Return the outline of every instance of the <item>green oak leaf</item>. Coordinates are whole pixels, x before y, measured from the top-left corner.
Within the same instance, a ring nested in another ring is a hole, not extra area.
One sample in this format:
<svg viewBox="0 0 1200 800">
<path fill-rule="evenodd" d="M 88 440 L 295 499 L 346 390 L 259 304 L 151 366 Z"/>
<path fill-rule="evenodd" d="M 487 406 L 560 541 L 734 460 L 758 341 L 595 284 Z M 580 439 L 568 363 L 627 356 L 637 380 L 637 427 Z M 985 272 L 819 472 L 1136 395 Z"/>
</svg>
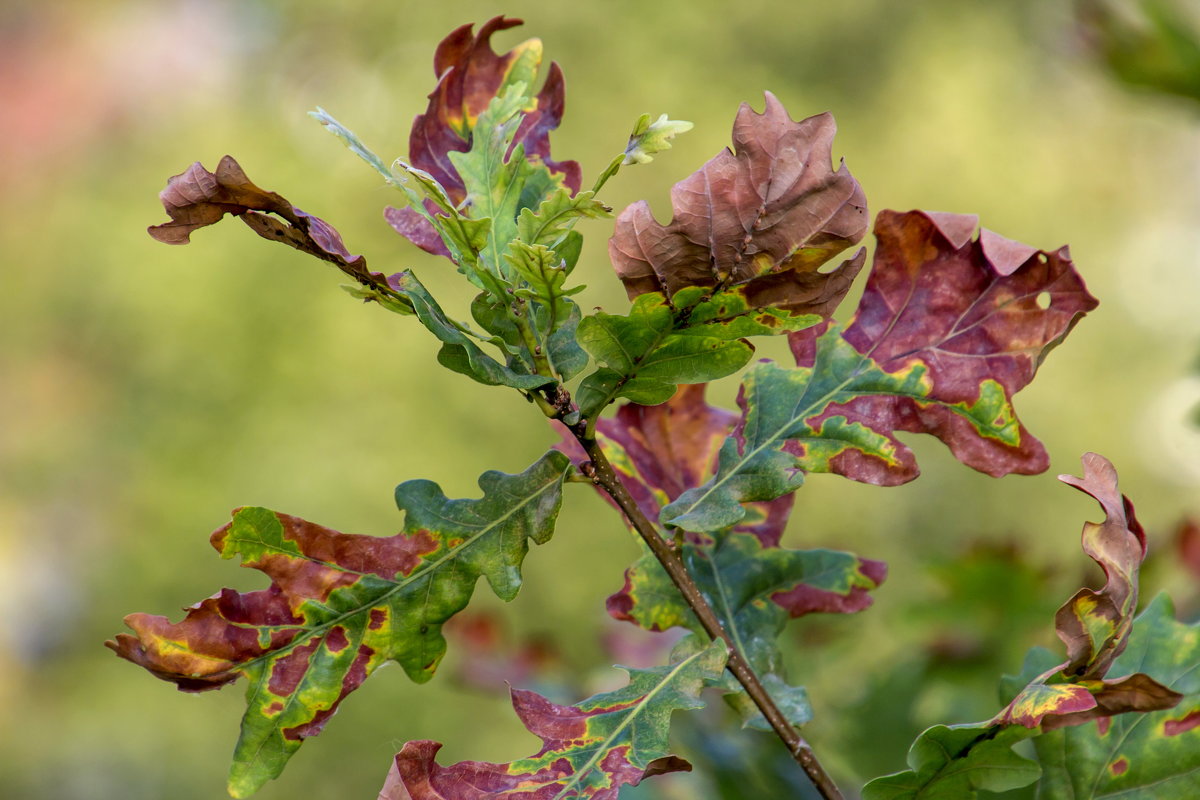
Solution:
<svg viewBox="0 0 1200 800">
<path fill-rule="evenodd" d="M 484 352 L 473 337 L 464 331 L 464 326 L 449 319 L 413 274 L 407 271 L 392 277 L 395 289 L 412 303 L 416 315 L 425 327 L 444 343 L 438 355 L 438 363 L 486 385 L 502 385 L 528 391 L 554 382 L 554 377 L 534 374 L 520 361 L 514 357 L 509 359 L 510 365 L 502 364 Z"/>
<path fill-rule="evenodd" d="M 776 696 L 795 714 L 789 720 L 796 725 L 806 724 L 812 714 L 802 690 L 788 685 L 780 651 L 776 643 L 789 619 L 818 611 L 857 611 L 871 604 L 867 593 L 882 581 L 882 564 L 862 560 L 852 554 L 822 549 L 796 550 L 765 546 L 754 534 L 728 532 L 715 535 L 712 541 L 684 542 L 680 557 L 737 648 L 765 681 L 769 675 Z M 625 587 L 606 602 L 610 614 L 651 631 L 661 631 L 682 626 L 705 638 L 704 631 L 657 560 L 648 552 L 626 571 Z M 735 702 L 749 726 L 770 731 L 768 723 L 748 699 Z M 722 684 L 727 692 L 740 697 L 741 687 L 732 679 Z"/>
<path fill-rule="evenodd" d="M 624 397 L 645 406 L 666 402 L 675 392 L 677 384 L 703 383 L 734 373 L 748 362 L 755 350 L 743 337 L 798 331 L 818 323 L 820 318 L 812 315 L 794 315 L 777 309 L 752 307 L 738 289 L 708 296 L 703 288 L 694 287 L 679 291 L 670 304 L 662 294 L 648 293 L 636 298 L 627 317 L 599 312 L 581 319 L 577 335 L 580 344 L 602 366 L 584 379 L 576 395 L 582 413 L 592 419 L 617 397 Z"/>
<path fill-rule="evenodd" d="M 471 307 L 472 316 L 479 325 L 492 336 L 489 340 L 507 353 L 509 366 L 522 371 L 529 371 L 525 365 L 528 351 L 521 339 L 520 333 L 506 309 L 506 305 L 485 292 L 474 298 Z M 569 380 L 587 367 L 589 359 L 576 340 L 576 330 L 581 317 L 580 309 L 570 299 L 562 298 L 559 314 L 565 309 L 566 316 L 552 321 L 556 327 L 546 340 L 546 351 L 553 368 L 563 381 Z M 550 330 L 551 323 L 549 306 L 537 303 L 532 303 L 532 322 L 538 331 Z"/>
<path fill-rule="evenodd" d="M 544 741 L 538 754 L 504 764 L 467 761 L 444 767 L 434 761 L 441 744 L 431 741 L 409 741 L 397 755 L 380 795 L 381 800 L 478 800 L 485 791 L 488 798 L 542 798 L 616 800 L 620 787 L 639 784 L 646 776 L 691 769 L 689 763 L 669 753 L 668 734 L 672 712 L 703 708 L 699 691 L 719 678 L 728 655 L 724 642 L 717 641 L 672 664 L 650 669 L 628 669 L 630 680 L 625 687 L 593 697 L 574 706 L 560 706 L 530 691 L 512 690 L 513 705 L 525 726 Z"/>
<path fill-rule="evenodd" d="M 389 165 L 361 141 L 359 137 L 319 107 L 309 114 L 346 144 L 348 148 L 381 174 L 387 183 L 403 192 L 409 200 L 410 208 L 427 222 L 439 236 L 459 269 L 481 288 L 488 288 L 486 276 L 479 276 L 476 267 L 480 253 L 487 245 L 491 223 L 490 219 L 470 219 L 461 214 L 448 192 L 433 175 L 401 160 Z M 500 292 L 500 288 L 492 283 L 490 288 Z"/>
<path fill-rule="evenodd" d="M 493 275 L 509 285 L 513 284 L 513 275 L 503 258 L 510 242 L 518 237 L 517 218 L 523 209 L 539 206 L 561 187 L 561 177 L 553 175 L 543 163 L 527 160 L 523 144 L 513 145 L 514 137 L 533 99 L 527 94 L 528 84 L 516 81 L 495 97 L 476 121 L 472 132 L 471 147 L 467 152 L 452 152 L 447 154 L 464 183 L 467 197 L 466 215 L 473 219 L 491 219 L 487 242 L 481 253 L 481 260 Z"/>
<path fill-rule="evenodd" d="M 671 148 L 670 141 L 674 136 L 692 129 L 692 122 L 669 120 L 665 114 L 660 115 L 652 124 L 650 114 L 642 114 L 635 123 L 624 151 L 615 157 L 596 180 L 593 191 L 597 191 L 624 166 L 648 163 L 653 160 L 653 155 Z"/>
<path fill-rule="evenodd" d="M 666 114 L 661 114 L 655 122 L 650 122 L 650 114 L 643 114 L 635 123 L 624 154 L 622 165 L 650 163 L 653 159 L 653 155 L 671 148 L 670 140 L 677 135 L 691 130 L 694 126 L 690 121 L 669 120 Z"/>
<path fill-rule="evenodd" d="M 1123 714 L 1045 733 L 1033 742 L 1044 773 L 1038 795 L 1039 800 L 1095 800 L 1118 797 L 1124 800 L 1171 800 L 1200 796 L 1200 625 L 1177 622 L 1168 596 L 1159 594 L 1136 619 L 1125 650 L 1112 664 L 1114 674 L 1143 673 L 1184 697 L 1176 707 L 1147 713 Z"/>
<path fill-rule="evenodd" d="M 407 481 L 396 488 L 396 504 L 405 514 L 403 532 L 391 537 L 349 535 L 262 508 L 241 508 L 230 523 L 213 534 L 212 544 L 224 558 L 240 557 L 243 566 L 261 570 L 273 580 L 268 590 L 240 594 L 228 588 L 192 607 L 180 623 L 141 613 L 125 618 L 136 635 L 120 634 L 107 644 L 121 656 L 190 692 L 218 688 L 243 676 L 248 679 L 247 705 L 228 783 L 231 795 L 245 797 L 279 774 L 305 738 L 317 735 L 343 699 L 385 662 L 396 660 L 415 682 L 429 681 L 446 650 L 442 624 L 468 604 L 478 579 L 483 576 L 498 596 L 511 601 L 521 586 L 520 568 L 531 541 L 544 544 L 551 537 L 561 501 L 561 487 L 569 461 L 553 450 L 520 475 L 488 471 L 479 478 L 482 499 L 447 499 L 438 486 L 427 480 Z"/>
<path fill-rule="evenodd" d="M 727 439 L 720 452 L 716 475 L 702 486 L 691 489 L 662 510 L 662 523 L 694 531 L 719 530 L 738 523 L 744 516 L 743 502 L 770 500 L 796 490 L 803 482 L 805 472 L 832 472 L 831 461 L 849 450 L 890 463 L 899 461 L 899 446 L 894 437 L 842 416 L 831 416 L 816 423 L 810 422 L 832 404 L 847 402 L 861 395 L 897 395 L 925 401 L 931 391 L 924 366 L 915 365 L 904 371 L 889 373 L 848 344 L 835 326 L 819 338 L 814 367 L 785 368 L 773 363 L 755 364 L 745 376 L 739 400 L 745 413 L 740 436 Z M 1012 429 L 1008 421 L 991 413 L 995 404 L 985 394 L 974 407 L 958 407 L 957 411 L 973 421 L 986 436 L 1012 436 Z"/>
<path fill-rule="evenodd" d="M 594 199 L 594 192 L 587 191 L 572 195 L 569 187 L 559 187 L 535 208 L 527 207 L 522 209 L 517 220 L 517 234 L 520 240 L 529 245 L 542 245 L 553 250 L 559 250 L 574 224 L 581 218 L 602 218 L 611 216 L 610 208 Z M 574 267 L 573 260 L 568 266 Z"/>
<path fill-rule="evenodd" d="M 978 791 L 1002 792 L 1026 786 L 1037 780 L 1042 771 L 1036 763 L 1013 752 L 1012 746 L 1035 733 L 1020 726 L 1010 726 L 998 729 L 985 724 L 951 726 L 937 725 L 925 730 L 914 743 L 908 754 L 909 771 L 873 779 L 863 788 L 862 800 L 975 800 Z"/>
<path fill-rule="evenodd" d="M 568 301 L 569 310 L 566 319 L 557 323 L 557 327 L 547 340 L 547 351 L 551 364 L 563 382 L 570 380 L 581 372 L 588 366 L 589 360 L 586 353 L 577 343 L 577 327 L 581 319 L 581 312 L 573 302 Z M 534 310 L 537 316 L 547 313 L 544 306 Z"/>
<path fill-rule="evenodd" d="M 567 298 L 586 288 L 582 286 L 566 289 L 564 285 L 567 275 L 566 262 L 558 257 L 555 251 L 543 245 L 530 245 L 518 240 L 510 242 L 504 258 L 512 269 L 529 287 L 515 290 L 517 296 L 537 301 L 546 307 L 548 317 L 543 334 L 547 335 L 557 329 L 570 315 L 572 305 Z"/>
</svg>

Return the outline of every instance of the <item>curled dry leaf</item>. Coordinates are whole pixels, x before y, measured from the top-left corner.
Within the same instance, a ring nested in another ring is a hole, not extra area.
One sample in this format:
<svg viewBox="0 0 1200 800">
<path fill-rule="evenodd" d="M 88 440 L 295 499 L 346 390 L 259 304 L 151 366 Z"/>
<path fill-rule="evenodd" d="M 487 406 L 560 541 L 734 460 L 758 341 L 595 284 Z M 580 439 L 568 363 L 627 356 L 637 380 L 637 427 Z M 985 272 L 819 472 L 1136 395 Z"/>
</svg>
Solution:
<svg viewBox="0 0 1200 800">
<path fill-rule="evenodd" d="M 387 289 L 387 281 L 383 275 L 368 271 L 364 256 L 350 254 L 337 231 L 325 221 L 299 209 L 277 193 L 266 191 L 251 182 L 235 159 L 227 155 L 221 159 L 215 172 L 210 172 L 198 161 L 182 173 L 171 177 L 159 197 L 172 221 L 147 228 L 152 238 L 167 244 L 187 244 L 194 230 L 217 223 L 228 213 L 237 216 L 263 238 L 283 243 L 335 265 L 343 272 L 366 286 Z"/>
<path fill-rule="evenodd" d="M 1107 515 L 1103 523 L 1085 523 L 1082 544 L 1084 551 L 1100 565 L 1107 579 L 1103 590 L 1082 589 L 1058 611 L 1056 618 L 1057 634 L 1066 646 L 1069 662 L 1062 670 L 1065 674 L 1086 679 L 1100 677 L 1106 674 L 1112 662 L 1123 650 L 1127 642 L 1138 600 L 1137 572 L 1146 552 L 1145 532 L 1135 516 L 1132 502 L 1119 492 L 1115 468 L 1108 460 L 1094 453 L 1083 456 L 1084 475 L 1081 479 L 1070 475 L 1058 476 L 1061 481 L 1086 493 L 1098 501 Z"/>
<path fill-rule="evenodd" d="M 1084 523 L 1082 549 L 1101 567 L 1107 579 L 1103 590 L 1081 589 L 1056 613 L 1056 633 L 1066 646 L 1068 660 L 1049 669 L 1029 682 L 993 721 L 1002 724 L 1014 724 L 1051 730 L 1131 711 L 1152 711 L 1171 708 L 1183 697 L 1142 672 L 1110 680 L 1106 676 L 1115 659 L 1124 651 L 1131 635 L 1138 598 L 1138 569 L 1145 555 L 1145 533 L 1134 514 L 1133 505 L 1118 489 L 1116 470 L 1108 459 L 1091 452 L 1083 457 L 1084 476 L 1060 475 L 1059 480 L 1097 499 L 1107 516 L 1103 523 Z"/>
<path fill-rule="evenodd" d="M 1194 796 L 1200 782 L 1200 629 L 1175 623 L 1169 601 L 1160 596 L 1134 623 L 1138 568 L 1145 554 L 1145 537 L 1129 500 L 1119 493 L 1116 470 L 1105 458 L 1090 452 L 1083 457 L 1084 477 L 1060 476 L 1060 480 L 1094 497 L 1106 512 L 1105 522 L 1084 524 L 1083 549 L 1101 566 L 1109 580 L 1100 592 L 1083 589 L 1061 608 L 1056 618 L 1059 636 L 1067 646 L 1068 660 L 1062 663 L 1048 650 L 1036 647 L 1028 654 L 1021 675 L 1003 679 L 1002 692 L 1013 700 L 991 720 L 974 724 L 930 727 L 917 738 L 909 752 L 909 770 L 874 779 L 863 790 L 864 800 L 910 800 L 939 797 L 973 800 L 979 790 L 999 792 L 1027 785 L 1042 777 L 1037 794 L 1050 800 L 1090 800 L 1117 796 L 1158 800 Z M 1012 752 L 1013 744 L 1032 738 L 1040 765 Z M 1113 679 L 1104 677 L 1110 670 L 1125 676 Z"/>
<path fill-rule="evenodd" d="M 1046 800 L 1097 800 L 1101 798 L 1126 797 L 1141 800 L 1170 800 L 1200 796 L 1200 625 L 1177 622 L 1170 599 L 1161 594 L 1137 617 L 1125 651 L 1112 663 L 1111 671 L 1122 674 L 1137 670 L 1130 678 L 1150 679 L 1184 698 L 1175 706 L 1145 713 L 1097 717 L 1093 723 L 1056 729 L 1032 740 L 1044 771 L 1038 795 Z M 1130 708 L 1132 704 L 1122 697 L 1122 704 Z"/>
<path fill-rule="evenodd" d="M 823 263 L 861 239 L 869 223 L 862 189 L 844 166 L 835 171 L 831 167 L 831 144 L 836 127 L 831 115 L 823 114 L 794 123 L 774 95 L 767 93 L 765 111 L 760 115 L 744 103 L 737 115 L 733 130 L 734 151 L 724 150 L 672 190 L 673 220 L 665 226 L 658 223 L 644 200 L 629 207 L 619 216 L 609 249 L 613 264 L 631 299 L 647 292 L 660 292 L 669 297 L 688 286 L 715 287 L 742 286 L 751 305 L 828 316 L 841 300 L 863 261 L 853 258 L 827 274 L 817 270 Z"/>
</svg>

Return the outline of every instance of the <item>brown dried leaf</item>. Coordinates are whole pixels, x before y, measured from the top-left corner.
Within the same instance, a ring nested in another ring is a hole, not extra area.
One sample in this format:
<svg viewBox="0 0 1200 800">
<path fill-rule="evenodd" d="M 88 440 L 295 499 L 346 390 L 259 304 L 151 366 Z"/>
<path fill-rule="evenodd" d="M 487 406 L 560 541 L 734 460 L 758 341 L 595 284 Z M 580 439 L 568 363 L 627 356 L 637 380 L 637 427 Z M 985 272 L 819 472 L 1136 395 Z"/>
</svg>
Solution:
<svg viewBox="0 0 1200 800">
<path fill-rule="evenodd" d="M 172 221 L 147 228 L 152 238 L 167 244 L 187 244 L 194 230 L 217 223 L 228 213 L 237 216 L 262 238 L 281 242 L 332 264 L 362 284 L 385 289 L 388 283 L 383 275 L 368 271 L 364 256 L 350 254 L 337 231 L 325 221 L 294 206 L 279 194 L 264 190 L 251 182 L 235 159 L 227 155 L 221 159 L 215 172 L 210 172 L 198 161 L 182 173 L 171 177 L 159 197 Z"/>
<path fill-rule="evenodd" d="M 862 238 L 869 222 L 862 188 L 842 165 L 836 172 L 831 167 L 831 144 L 836 127 L 831 114 L 822 114 L 794 123 L 774 95 L 767 93 L 765 111 L 760 115 L 743 103 L 732 130 L 736 152 L 727 149 L 672 189 L 673 221 L 665 226 L 658 224 L 644 200 L 629 207 L 619 216 L 609 249 L 612 262 L 631 299 L 646 292 L 661 292 L 670 296 L 686 286 L 723 287 L 744 284 L 747 297 L 755 307 L 775 306 L 801 313 L 831 314 L 864 262 L 860 254 L 827 274 L 816 271 L 823 263 Z"/>
<path fill-rule="evenodd" d="M 1135 516 L 1132 503 L 1118 491 L 1116 470 L 1107 459 L 1094 453 L 1083 455 L 1083 478 L 1060 474 L 1059 480 L 1088 494 L 1100 503 L 1106 514 L 1104 523 L 1085 523 L 1082 544 L 1084 551 L 1100 565 L 1107 578 L 1106 586 L 1098 592 L 1084 587 L 1060 609 L 1056 616 L 1057 635 L 1066 644 L 1069 662 L 1063 669 L 1064 674 L 1085 678 L 1103 678 L 1113 660 L 1125 649 L 1137 604 L 1138 593 L 1137 572 L 1146 551 L 1145 532 Z"/>
</svg>

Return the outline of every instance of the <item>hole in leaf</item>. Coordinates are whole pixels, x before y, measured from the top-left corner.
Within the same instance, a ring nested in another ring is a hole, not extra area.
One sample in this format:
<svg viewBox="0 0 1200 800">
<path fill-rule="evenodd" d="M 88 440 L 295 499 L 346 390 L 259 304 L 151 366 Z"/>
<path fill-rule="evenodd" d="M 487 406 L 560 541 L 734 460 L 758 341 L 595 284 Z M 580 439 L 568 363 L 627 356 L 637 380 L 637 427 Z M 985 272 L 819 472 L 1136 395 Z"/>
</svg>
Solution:
<svg viewBox="0 0 1200 800">
<path fill-rule="evenodd" d="M 1043 310 L 1050 308 L 1052 301 L 1052 297 L 1050 293 L 1045 290 L 1037 295 L 1035 301 L 1038 307 Z"/>
</svg>

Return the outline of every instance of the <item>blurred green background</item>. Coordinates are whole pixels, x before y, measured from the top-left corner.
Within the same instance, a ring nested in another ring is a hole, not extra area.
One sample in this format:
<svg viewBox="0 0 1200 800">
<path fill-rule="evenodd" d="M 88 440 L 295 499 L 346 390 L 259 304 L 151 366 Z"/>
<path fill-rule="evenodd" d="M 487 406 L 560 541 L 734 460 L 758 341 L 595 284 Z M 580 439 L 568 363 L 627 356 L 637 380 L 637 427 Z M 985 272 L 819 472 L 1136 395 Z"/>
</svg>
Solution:
<svg viewBox="0 0 1200 800">
<path fill-rule="evenodd" d="M 977 213 L 990 229 L 1047 249 L 1066 243 L 1101 306 L 1049 360 L 1016 408 L 1054 458 L 1047 476 L 993 480 L 961 468 L 937 442 L 913 441 L 925 475 L 911 485 L 885 490 L 816 475 L 800 493 L 786 545 L 844 547 L 892 565 L 874 607 L 858 617 L 801 622 L 789 631 L 793 677 L 809 686 L 818 716 L 806 733 L 847 788 L 902 765 L 907 744 L 926 724 L 978 720 L 996 712 L 995 681 L 1033 644 L 1052 644 L 1052 612 L 1082 581 L 1099 579 L 1077 547 L 1081 523 L 1100 514 L 1088 499 L 1053 480 L 1091 449 L 1112 458 L 1151 535 L 1145 597 L 1165 586 L 1189 603 L 1196 586 L 1172 556 L 1172 530 L 1182 514 L 1200 512 L 1200 436 L 1188 419 L 1200 396 L 1192 369 L 1200 341 L 1200 105 L 1117 82 L 1065 0 L 983 2 L 618 0 L 590 3 L 405 3 L 238 0 L 9 0 L 0 11 L 0 248 L 4 261 L 0 317 L 0 795 L 16 798 L 220 798 L 242 707 L 241 686 L 196 696 L 176 692 L 101 647 L 133 610 L 171 615 L 222 587 L 262 588 L 263 578 L 216 557 L 206 539 L 236 505 L 261 504 L 350 532 L 390 535 L 400 527 L 390 490 L 401 479 L 433 478 L 452 496 L 473 496 L 482 470 L 521 471 L 554 440 L 540 416 L 513 392 L 480 386 L 435 366 L 436 343 L 412 322 L 350 300 L 334 270 L 229 223 L 199 232 L 190 247 L 165 248 L 143 232 L 165 218 L 156 196 L 168 176 L 233 153 L 256 182 L 331 222 L 381 272 L 412 267 L 448 307 L 463 309 L 470 294 L 448 265 L 410 247 L 383 223 L 381 208 L 400 199 L 304 112 L 321 104 L 387 157 L 404 155 L 409 125 L 433 86 L 432 50 L 450 28 L 505 12 L 527 24 L 496 39 L 500 50 L 537 35 L 568 75 L 567 119 L 553 138 L 555 156 L 580 160 L 588 182 L 621 148 L 637 114 L 666 112 L 697 125 L 651 165 L 624 171 L 604 192 L 616 210 L 642 197 L 666 220 L 669 188 L 726 144 L 737 105 L 773 90 L 796 118 L 831 109 L 841 126 L 835 147 L 864 187 L 873 210 L 917 208 Z M 439 678 L 419 688 L 388 668 L 357 693 L 259 797 L 374 797 L 398 747 L 409 738 L 447 741 L 441 760 L 510 760 L 536 750 L 503 697 L 456 682 L 464 649 L 453 646 Z M 528 557 L 524 592 L 501 612 L 511 635 L 553 637 L 562 669 L 589 693 L 617 682 L 602 603 L 638 550 L 613 514 L 586 488 L 573 488 L 554 540 Z M 586 221 L 581 307 L 624 308 L 604 252 L 610 222 Z M 692 775 L 663 782 L 657 791 L 675 796 L 769 797 L 750 780 L 717 789 Z M 752 759 L 692 731 L 683 742 L 735 770 Z M 483 586 L 475 602 L 484 610 L 502 607 Z M 728 403 L 737 385 L 731 379 L 710 394 Z"/>
</svg>

